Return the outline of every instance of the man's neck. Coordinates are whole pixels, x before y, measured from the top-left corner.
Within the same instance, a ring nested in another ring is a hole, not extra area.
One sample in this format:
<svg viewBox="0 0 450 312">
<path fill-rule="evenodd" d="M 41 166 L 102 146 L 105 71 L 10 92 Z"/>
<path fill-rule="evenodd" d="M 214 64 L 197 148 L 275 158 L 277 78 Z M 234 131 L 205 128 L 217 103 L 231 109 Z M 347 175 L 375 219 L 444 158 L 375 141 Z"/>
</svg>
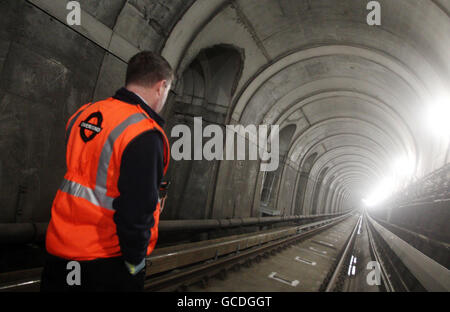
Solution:
<svg viewBox="0 0 450 312">
<path fill-rule="evenodd" d="M 141 88 L 138 86 L 133 85 L 125 86 L 125 87 L 128 91 L 132 92 L 138 96 L 145 104 L 154 110 L 154 109 L 152 106 L 152 98 L 145 89 Z"/>
<path fill-rule="evenodd" d="M 146 100 L 138 93 L 134 91 L 129 91 L 132 92 L 142 100 L 146 105 L 150 107 L 150 106 Z"/>
</svg>

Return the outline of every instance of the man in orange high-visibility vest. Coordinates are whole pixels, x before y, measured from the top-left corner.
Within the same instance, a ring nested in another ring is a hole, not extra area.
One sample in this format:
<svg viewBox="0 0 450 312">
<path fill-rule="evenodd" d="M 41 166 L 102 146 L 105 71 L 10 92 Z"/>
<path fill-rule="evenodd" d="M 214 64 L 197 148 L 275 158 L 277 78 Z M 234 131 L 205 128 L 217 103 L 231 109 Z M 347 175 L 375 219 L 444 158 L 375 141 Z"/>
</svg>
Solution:
<svg viewBox="0 0 450 312">
<path fill-rule="evenodd" d="M 169 165 L 170 153 L 169 142 L 163 129 L 164 121 L 158 114 L 165 104 L 174 76 L 172 69 L 165 59 L 151 52 L 146 51 L 137 54 L 129 61 L 126 78 L 126 85 L 111 98 L 82 106 L 68 121 L 66 129 L 66 155 L 67 171 L 53 203 L 46 239 L 47 258 L 42 275 L 41 291 L 143 291 L 145 275 L 145 257 L 151 253 L 157 241 L 160 210 L 159 188 Z"/>
</svg>

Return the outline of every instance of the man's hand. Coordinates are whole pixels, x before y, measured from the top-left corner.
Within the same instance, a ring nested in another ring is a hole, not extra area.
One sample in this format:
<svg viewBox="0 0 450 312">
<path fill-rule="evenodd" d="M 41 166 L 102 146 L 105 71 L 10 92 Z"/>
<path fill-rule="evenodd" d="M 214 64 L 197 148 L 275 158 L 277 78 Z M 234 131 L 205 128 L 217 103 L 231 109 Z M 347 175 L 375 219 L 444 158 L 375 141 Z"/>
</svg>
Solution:
<svg viewBox="0 0 450 312">
<path fill-rule="evenodd" d="M 139 264 L 135 265 L 132 264 L 125 261 L 124 262 L 130 274 L 135 275 L 139 273 L 145 266 L 145 257 Z"/>
<path fill-rule="evenodd" d="M 165 203 L 167 196 L 168 191 L 170 183 L 171 182 L 163 182 L 160 184 L 159 193 L 159 201 L 158 199 L 160 206 L 160 214 L 163 211 Z"/>
</svg>

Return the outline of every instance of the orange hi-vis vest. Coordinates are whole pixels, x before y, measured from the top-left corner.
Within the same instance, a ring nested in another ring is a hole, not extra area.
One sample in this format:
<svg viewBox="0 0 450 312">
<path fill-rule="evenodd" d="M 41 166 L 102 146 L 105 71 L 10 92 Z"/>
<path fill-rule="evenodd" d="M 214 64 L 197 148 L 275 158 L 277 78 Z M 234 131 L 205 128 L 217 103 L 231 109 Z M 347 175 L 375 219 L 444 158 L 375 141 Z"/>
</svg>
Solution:
<svg viewBox="0 0 450 312">
<path fill-rule="evenodd" d="M 139 105 L 128 104 L 113 98 L 82 106 L 69 120 L 66 129 L 67 154 L 66 152 L 67 172 L 54 200 L 51 213 L 51 219 L 47 230 L 46 241 L 46 248 L 50 254 L 66 259 L 82 261 L 120 256 L 121 252 L 115 223 L 113 219 L 114 213 L 113 202 L 120 194 L 118 187 L 122 154 L 129 143 L 139 135 L 149 130 L 157 130 L 162 134 L 164 145 L 164 174 L 166 174 L 170 156 L 169 143 L 164 131 Z M 159 200 L 154 213 L 154 226 L 150 229 L 151 233 L 149 244 L 147 250 L 147 256 L 154 250 L 158 236 L 158 229 L 160 210 Z"/>
</svg>

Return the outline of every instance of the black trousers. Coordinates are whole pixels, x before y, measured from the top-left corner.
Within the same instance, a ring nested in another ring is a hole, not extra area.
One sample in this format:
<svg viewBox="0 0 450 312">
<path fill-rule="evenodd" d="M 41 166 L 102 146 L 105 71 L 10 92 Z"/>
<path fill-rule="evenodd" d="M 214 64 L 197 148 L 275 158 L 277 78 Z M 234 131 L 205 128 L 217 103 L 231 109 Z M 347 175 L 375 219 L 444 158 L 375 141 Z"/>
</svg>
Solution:
<svg viewBox="0 0 450 312">
<path fill-rule="evenodd" d="M 45 263 L 41 278 L 41 292 L 94 292 L 98 291 L 109 292 L 136 292 L 143 291 L 145 276 L 145 268 L 135 275 L 131 275 L 125 265 L 122 257 L 99 259 L 88 261 L 78 261 L 79 265 L 76 263 L 70 263 L 70 260 L 63 259 L 47 254 Z"/>
</svg>

